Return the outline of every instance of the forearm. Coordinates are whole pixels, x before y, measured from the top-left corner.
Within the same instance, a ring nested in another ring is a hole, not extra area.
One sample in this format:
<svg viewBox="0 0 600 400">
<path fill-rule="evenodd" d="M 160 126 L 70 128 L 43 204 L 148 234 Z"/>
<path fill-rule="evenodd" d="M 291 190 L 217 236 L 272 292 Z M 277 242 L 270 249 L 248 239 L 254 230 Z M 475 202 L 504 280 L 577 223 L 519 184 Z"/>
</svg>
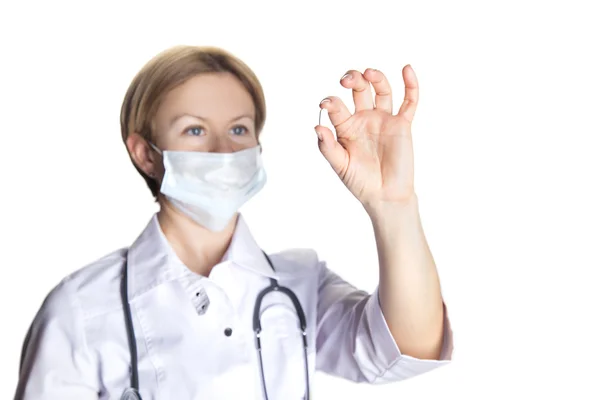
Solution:
<svg viewBox="0 0 600 400">
<path fill-rule="evenodd" d="M 369 211 L 375 234 L 379 260 L 379 297 L 383 314 L 400 351 L 404 354 L 423 359 L 438 359 L 443 339 L 443 305 L 438 274 L 421 225 L 417 199 L 415 195 L 410 201 L 404 204 L 385 205 Z"/>
</svg>

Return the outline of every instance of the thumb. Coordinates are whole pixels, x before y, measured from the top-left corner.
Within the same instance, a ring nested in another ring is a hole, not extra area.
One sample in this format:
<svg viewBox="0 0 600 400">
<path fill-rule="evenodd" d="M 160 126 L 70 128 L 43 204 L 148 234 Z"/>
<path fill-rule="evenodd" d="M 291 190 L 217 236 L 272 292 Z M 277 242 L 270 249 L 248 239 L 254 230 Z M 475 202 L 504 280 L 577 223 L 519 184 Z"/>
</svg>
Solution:
<svg viewBox="0 0 600 400">
<path fill-rule="evenodd" d="M 341 176 L 348 164 L 348 154 L 346 150 L 337 140 L 331 130 L 326 127 L 318 124 L 315 128 L 319 141 L 318 145 L 321 152 L 338 176 Z"/>
</svg>

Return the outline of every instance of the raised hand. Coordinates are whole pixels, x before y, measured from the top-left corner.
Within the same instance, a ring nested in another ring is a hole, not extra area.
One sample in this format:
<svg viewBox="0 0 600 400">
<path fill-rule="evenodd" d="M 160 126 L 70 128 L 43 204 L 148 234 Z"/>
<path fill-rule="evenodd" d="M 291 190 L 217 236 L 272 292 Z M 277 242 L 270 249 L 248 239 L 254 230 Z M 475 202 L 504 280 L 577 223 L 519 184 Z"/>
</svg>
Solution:
<svg viewBox="0 0 600 400">
<path fill-rule="evenodd" d="M 329 96 L 320 103 L 320 107 L 326 110 L 335 130 L 335 135 L 325 126 L 317 125 L 315 129 L 319 138 L 319 148 L 331 166 L 350 191 L 367 209 L 389 203 L 402 203 L 410 200 L 414 193 L 414 171 L 411 127 L 418 101 L 418 82 L 414 70 L 408 64 L 402 71 L 405 88 L 404 100 L 397 114 L 393 115 L 392 104 L 392 91 L 387 79 L 382 72 L 369 68 L 363 73 L 352 69 L 339 80 L 342 86 L 352 90 L 355 110 L 353 115 L 343 102 L 335 96 Z M 374 101 L 372 89 L 376 92 Z"/>
</svg>

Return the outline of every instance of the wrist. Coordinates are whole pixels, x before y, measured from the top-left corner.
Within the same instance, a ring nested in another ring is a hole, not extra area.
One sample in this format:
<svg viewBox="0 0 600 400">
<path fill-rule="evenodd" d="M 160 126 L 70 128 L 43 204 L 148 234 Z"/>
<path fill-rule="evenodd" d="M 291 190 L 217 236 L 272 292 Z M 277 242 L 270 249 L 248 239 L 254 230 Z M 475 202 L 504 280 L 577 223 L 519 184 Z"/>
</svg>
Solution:
<svg viewBox="0 0 600 400">
<path fill-rule="evenodd" d="M 397 201 L 381 201 L 369 203 L 364 205 L 365 210 L 374 224 L 379 224 L 388 221 L 393 221 L 399 218 L 403 219 L 408 216 L 418 214 L 418 199 L 415 192 L 405 199 Z"/>
</svg>

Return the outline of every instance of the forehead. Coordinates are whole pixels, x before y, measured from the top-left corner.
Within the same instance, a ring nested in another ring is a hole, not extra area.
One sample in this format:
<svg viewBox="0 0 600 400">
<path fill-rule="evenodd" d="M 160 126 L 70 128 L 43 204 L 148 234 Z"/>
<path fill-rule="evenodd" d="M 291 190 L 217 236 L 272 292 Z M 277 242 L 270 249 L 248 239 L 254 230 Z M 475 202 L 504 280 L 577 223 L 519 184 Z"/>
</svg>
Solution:
<svg viewBox="0 0 600 400">
<path fill-rule="evenodd" d="M 173 89 L 166 95 L 157 111 L 157 122 L 172 118 L 174 116 L 185 113 L 202 116 L 207 119 L 216 121 L 245 113 L 253 115 L 255 107 L 251 96 L 243 85 L 234 75 L 224 72 L 219 73 L 206 73 L 194 76 L 181 85 Z"/>
</svg>

